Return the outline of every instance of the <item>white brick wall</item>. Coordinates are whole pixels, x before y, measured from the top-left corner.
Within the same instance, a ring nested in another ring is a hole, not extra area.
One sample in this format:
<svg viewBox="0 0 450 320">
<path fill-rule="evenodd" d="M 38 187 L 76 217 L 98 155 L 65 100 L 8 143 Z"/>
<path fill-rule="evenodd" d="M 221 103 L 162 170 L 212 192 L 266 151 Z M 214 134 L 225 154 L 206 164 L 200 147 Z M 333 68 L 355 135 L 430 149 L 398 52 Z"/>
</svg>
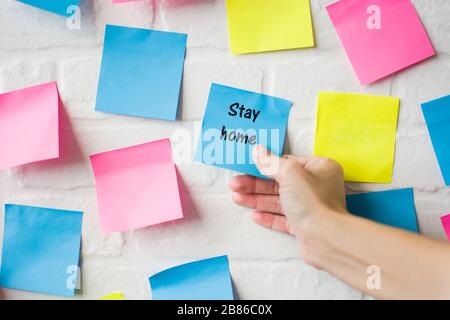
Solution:
<svg viewBox="0 0 450 320">
<path fill-rule="evenodd" d="M 312 153 L 315 122 L 316 96 L 318 90 L 338 90 L 400 96 L 401 105 L 393 185 L 348 184 L 352 191 L 379 190 L 411 186 L 415 188 L 416 202 L 420 227 L 424 234 L 438 238 L 444 238 L 439 219 L 440 214 L 450 211 L 450 191 L 444 187 L 420 109 L 420 103 L 450 93 L 450 0 L 413 0 L 439 54 L 437 57 L 379 83 L 365 88 L 358 84 L 324 9 L 333 0 L 311 0 L 318 48 L 252 55 L 234 56 L 229 52 L 225 0 L 159 0 L 117 5 L 112 5 L 110 0 L 82 0 L 82 29 L 77 31 L 67 30 L 65 19 L 24 5 L 12 0 L 1 0 L 0 8 L 0 92 L 57 79 L 64 107 L 62 158 L 0 172 L 0 204 L 8 202 L 84 211 L 82 254 L 82 294 L 76 297 L 94 299 L 117 290 L 123 291 L 128 298 L 146 299 L 151 297 L 147 277 L 163 268 L 196 259 L 228 253 L 237 291 L 241 299 L 366 298 L 329 275 L 310 268 L 298 259 L 295 241 L 288 236 L 270 232 L 253 225 L 250 220 L 250 210 L 238 207 L 231 202 L 227 184 L 230 176 L 229 172 L 202 165 L 182 163 L 178 166 L 185 186 L 186 218 L 180 222 L 104 237 L 99 231 L 94 183 L 87 155 L 105 150 L 170 136 L 175 129 L 182 128 L 194 133 L 203 114 L 209 87 L 212 81 L 275 95 L 294 101 L 288 128 L 288 151 L 306 154 Z M 95 99 L 105 23 L 184 32 L 189 34 L 181 110 L 182 121 L 166 122 L 105 114 L 93 111 Z M 1 290 L 0 295 L 7 298 L 54 298 L 25 292 Z"/>
</svg>

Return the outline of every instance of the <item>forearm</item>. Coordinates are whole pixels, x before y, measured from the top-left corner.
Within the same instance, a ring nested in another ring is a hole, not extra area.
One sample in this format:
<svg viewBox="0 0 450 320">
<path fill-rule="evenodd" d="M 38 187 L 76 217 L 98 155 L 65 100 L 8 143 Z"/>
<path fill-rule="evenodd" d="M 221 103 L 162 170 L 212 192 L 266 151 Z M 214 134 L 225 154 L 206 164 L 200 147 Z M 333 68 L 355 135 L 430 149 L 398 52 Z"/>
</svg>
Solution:
<svg viewBox="0 0 450 320">
<path fill-rule="evenodd" d="M 304 243 L 307 256 L 312 264 L 334 275 L 357 289 L 377 298 L 392 299 L 410 298 L 443 299 L 450 299 L 450 244 L 378 224 L 350 215 L 334 214 L 325 215 L 313 223 L 306 221 L 300 229 L 300 238 Z M 367 287 L 367 268 L 373 265 L 379 266 L 381 273 L 381 288 L 372 290 Z"/>
</svg>

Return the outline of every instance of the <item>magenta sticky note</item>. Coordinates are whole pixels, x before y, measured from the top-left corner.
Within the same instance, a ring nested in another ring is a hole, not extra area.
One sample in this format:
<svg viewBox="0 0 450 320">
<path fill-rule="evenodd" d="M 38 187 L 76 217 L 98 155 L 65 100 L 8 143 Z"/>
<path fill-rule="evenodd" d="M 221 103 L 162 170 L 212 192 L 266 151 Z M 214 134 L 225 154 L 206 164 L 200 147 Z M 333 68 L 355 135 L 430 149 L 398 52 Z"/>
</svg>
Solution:
<svg viewBox="0 0 450 320">
<path fill-rule="evenodd" d="M 445 232 L 449 241 L 450 241 L 450 214 L 447 215 L 443 216 L 442 215 L 441 219 Z"/>
<path fill-rule="evenodd" d="M 59 157 L 59 122 L 58 117 L 59 97 L 56 83 L 53 82 L 1 94 L 0 95 L 0 170 L 25 164 Z"/>
<path fill-rule="evenodd" d="M 106 234 L 131 230 L 145 227 L 182 218 L 183 216 L 179 189 L 176 168 L 172 158 L 171 146 L 169 138 L 93 155 L 90 158 L 96 182 L 97 199 L 101 229 Z"/>
<path fill-rule="evenodd" d="M 113 4 L 122 3 L 130 2 L 139 1 L 137 0 L 112 0 Z"/>
<path fill-rule="evenodd" d="M 328 14 L 361 84 L 369 84 L 435 55 L 435 51 L 415 9 L 410 0 L 341 0 L 326 7 Z"/>
</svg>

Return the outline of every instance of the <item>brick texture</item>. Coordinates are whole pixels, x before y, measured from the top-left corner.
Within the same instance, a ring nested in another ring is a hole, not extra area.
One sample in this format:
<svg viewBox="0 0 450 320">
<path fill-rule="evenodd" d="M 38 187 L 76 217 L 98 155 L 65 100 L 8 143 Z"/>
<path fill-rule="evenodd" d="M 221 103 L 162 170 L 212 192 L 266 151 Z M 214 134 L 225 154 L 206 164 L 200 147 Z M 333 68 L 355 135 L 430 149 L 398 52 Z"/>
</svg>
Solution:
<svg viewBox="0 0 450 320">
<path fill-rule="evenodd" d="M 287 151 L 299 154 L 312 154 L 315 125 L 317 90 L 335 90 L 400 96 L 401 104 L 393 185 L 348 184 L 349 191 L 373 191 L 413 186 L 415 191 L 419 223 L 422 233 L 435 238 L 445 239 L 438 216 L 450 210 L 450 192 L 444 186 L 420 109 L 420 103 L 450 93 L 450 0 L 413 0 L 434 44 L 439 56 L 371 86 L 363 87 L 359 85 L 326 14 L 325 7 L 333 0 L 312 0 L 312 6 L 317 48 L 251 55 L 233 56 L 229 51 L 225 0 L 162 0 L 113 5 L 110 0 L 82 0 L 81 30 L 67 30 L 65 19 L 11 0 L 2 0 L 0 6 L 0 92 L 53 80 L 57 81 L 65 108 L 62 120 L 62 159 L 28 165 L 0 172 L 0 204 L 8 202 L 84 211 L 82 254 L 82 293 L 75 298 L 96 299 L 113 291 L 123 291 L 128 298 L 147 299 L 151 297 L 147 276 L 167 267 L 192 260 L 228 253 L 236 291 L 241 299 L 348 299 L 363 299 L 368 298 L 326 274 L 311 268 L 299 260 L 295 241 L 291 237 L 262 229 L 250 222 L 250 210 L 233 205 L 227 186 L 231 173 L 207 166 L 192 163 L 191 159 L 211 81 L 276 95 L 294 101 L 288 128 Z M 94 108 L 105 23 L 183 32 L 189 35 L 179 119 L 173 122 L 133 118 L 94 112 Z M 89 154 L 170 136 L 175 147 L 185 139 L 192 142 L 192 150 L 173 150 L 183 182 L 186 218 L 182 221 L 106 237 L 100 234 L 93 177 L 88 159 Z M 36 294 L 1 289 L 0 294 L 6 298 L 54 298 Z"/>
</svg>

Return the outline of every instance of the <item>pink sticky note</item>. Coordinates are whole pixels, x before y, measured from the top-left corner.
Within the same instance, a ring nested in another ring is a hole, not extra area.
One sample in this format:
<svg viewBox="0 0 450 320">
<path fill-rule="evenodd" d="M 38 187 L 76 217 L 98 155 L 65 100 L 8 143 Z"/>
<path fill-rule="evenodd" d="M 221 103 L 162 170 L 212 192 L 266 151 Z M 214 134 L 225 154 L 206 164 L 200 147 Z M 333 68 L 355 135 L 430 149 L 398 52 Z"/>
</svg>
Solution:
<svg viewBox="0 0 450 320">
<path fill-rule="evenodd" d="M 425 59 L 435 55 L 435 51 L 415 9 L 410 0 L 341 0 L 328 6 L 327 11 L 361 84 L 365 85 L 376 81 Z"/>
<path fill-rule="evenodd" d="M 9 168 L 20 165 L 59 157 L 59 133 L 58 116 L 59 98 L 56 82 L 52 82 L 11 92 L 5 93 L 0 95 L 0 170 Z"/>
<path fill-rule="evenodd" d="M 446 234 L 449 241 L 450 241 L 450 214 L 441 217 L 441 220 Z"/>
<path fill-rule="evenodd" d="M 121 3 L 130 2 L 139 1 L 137 0 L 112 0 L 113 4 Z"/>
<path fill-rule="evenodd" d="M 171 147 L 169 138 L 93 155 L 90 158 L 96 181 L 97 198 L 101 229 L 106 234 L 131 230 L 182 218 L 183 216 L 176 170 L 172 157 Z"/>
</svg>

